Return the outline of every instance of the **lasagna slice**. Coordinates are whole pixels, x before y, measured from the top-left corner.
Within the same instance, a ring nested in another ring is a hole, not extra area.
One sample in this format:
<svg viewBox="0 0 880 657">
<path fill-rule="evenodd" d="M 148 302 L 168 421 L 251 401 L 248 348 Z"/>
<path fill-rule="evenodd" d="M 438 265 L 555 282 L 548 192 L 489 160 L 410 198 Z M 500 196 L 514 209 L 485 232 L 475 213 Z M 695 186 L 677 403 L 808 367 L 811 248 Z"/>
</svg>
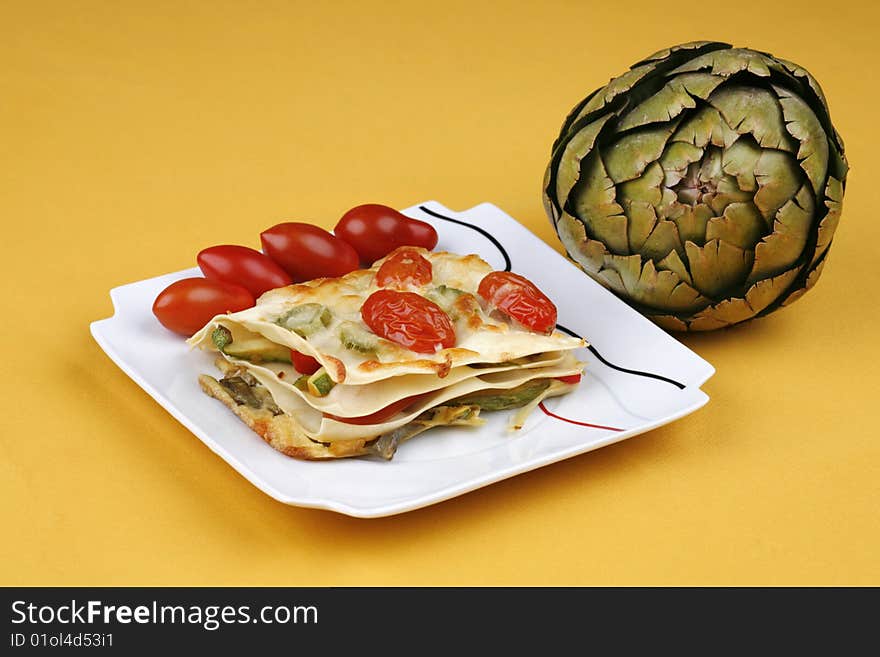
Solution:
<svg viewBox="0 0 880 657">
<path fill-rule="evenodd" d="M 573 352 L 586 344 L 553 329 L 537 332 L 480 296 L 477 288 L 493 269 L 478 257 L 404 247 L 369 267 L 338 278 L 316 280 L 269 291 L 261 296 L 254 308 L 215 317 L 189 341 L 192 345 L 218 352 L 217 365 L 223 377 L 200 376 L 202 390 L 226 405 L 275 449 L 296 458 L 323 459 L 373 454 L 389 459 L 402 442 L 434 426 L 481 424 L 480 412 L 518 409 L 509 422 L 513 429 L 521 427 L 528 412 L 546 397 L 568 393 L 576 386 L 583 367 Z M 379 318 L 365 311 L 379 297 L 391 300 Z M 386 262 L 404 263 L 401 275 L 388 278 Z M 315 365 L 303 374 L 293 366 L 305 356 Z"/>
</svg>

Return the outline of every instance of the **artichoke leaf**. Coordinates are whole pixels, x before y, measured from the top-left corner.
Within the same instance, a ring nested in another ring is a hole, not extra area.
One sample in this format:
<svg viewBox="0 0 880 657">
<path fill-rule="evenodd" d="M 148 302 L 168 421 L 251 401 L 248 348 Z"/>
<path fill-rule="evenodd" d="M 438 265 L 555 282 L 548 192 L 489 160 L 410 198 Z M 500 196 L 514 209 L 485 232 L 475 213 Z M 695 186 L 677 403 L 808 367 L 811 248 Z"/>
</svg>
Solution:
<svg viewBox="0 0 880 657">
<path fill-rule="evenodd" d="M 630 202 L 645 202 L 656 208 L 660 205 L 663 197 L 662 186 L 664 182 L 664 172 L 662 166 L 657 162 L 653 162 L 644 172 L 641 176 L 633 180 L 621 183 L 617 186 L 618 198 L 625 203 Z"/>
<path fill-rule="evenodd" d="M 700 310 L 711 302 L 670 270 L 658 270 L 652 260 L 643 261 L 640 256 L 607 256 L 604 269 L 598 275 L 608 281 L 612 288 L 641 305 L 664 310 L 668 312 L 690 313 Z"/>
<path fill-rule="evenodd" d="M 828 171 L 829 155 L 828 137 L 814 113 L 802 99 L 783 88 L 774 86 L 773 88 L 777 93 L 786 123 L 786 129 L 800 144 L 796 157 L 810 182 L 816 195 L 820 195 Z"/>
<path fill-rule="evenodd" d="M 842 148 L 842 144 L 838 145 L 833 142 L 829 142 L 829 170 L 830 174 L 842 181 L 845 181 L 849 168 L 849 166 Z M 837 139 L 839 143 L 839 135 Z"/>
<path fill-rule="evenodd" d="M 724 213 L 721 217 L 714 217 L 709 220 L 706 227 L 706 240 L 717 239 L 735 245 L 742 249 L 752 249 L 762 237 L 766 224 L 760 213 L 752 203 L 737 202 L 729 205 L 725 208 Z"/>
<path fill-rule="evenodd" d="M 839 222 L 842 210 L 843 190 L 841 182 L 833 177 L 830 177 L 826 186 L 824 202 L 827 208 L 827 213 L 819 224 L 816 248 L 811 263 L 811 267 L 826 252 L 831 243 L 835 231 Z"/>
<path fill-rule="evenodd" d="M 757 162 L 763 151 L 755 142 L 749 139 L 741 139 L 722 151 L 722 170 L 727 174 L 735 177 L 740 190 L 755 192 L 758 188 L 755 173 Z"/>
<path fill-rule="evenodd" d="M 664 125 L 631 133 L 623 136 L 615 142 L 604 149 L 602 154 L 610 178 L 616 183 L 624 182 L 638 178 L 645 170 L 649 164 L 658 160 L 662 154 L 669 138 L 675 130 L 678 122 L 674 121 Z"/>
<path fill-rule="evenodd" d="M 731 129 L 742 135 L 751 134 L 760 146 L 796 153 L 797 149 L 792 142 L 792 138 L 785 129 L 781 106 L 777 97 L 768 90 L 756 87 L 732 86 L 723 86 L 713 93 L 708 100 L 709 104 L 718 110 Z"/>
<path fill-rule="evenodd" d="M 763 150 L 754 170 L 758 188 L 753 200 L 756 206 L 767 221 L 769 226 L 779 209 L 793 198 L 802 186 L 802 175 L 790 156 L 782 152 L 771 150 Z"/>
<path fill-rule="evenodd" d="M 691 286 L 693 286 L 693 281 L 682 258 L 676 250 L 671 250 L 666 257 L 657 262 L 658 269 L 668 270 L 674 272 L 680 278 Z"/>
<path fill-rule="evenodd" d="M 699 178 L 700 182 L 707 183 L 713 182 L 723 175 L 723 163 L 721 150 L 716 148 L 708 149 L 706 156 L 701 161 L 699 169 Z"/>
<path fill-rule="evenodd" d="M 817 80 L 804 68 L 790 61 L 777 57 L 776 60 L 786 70 L 796 78 L 802 78 L 806 80 L 808 86 L 816 95 L 821 105 L 827 112 L 828 104 L 823 91 Z"/>
<path fill-rule="evenodd" d="M 716 298 L 724 296 L 727 291 L 740 285 L 745 279 L 752 267 L 754 255 L 750 250 L 746 250 L 719 240 L 711 240 L 701 247 L 692 242 L 685 243 L 689 267 L 695 288 L 707 297 Z"/>
<path fill-rule="evenodd" d="M 705 100 L 724 80 L 724 78 L 706 73 L 688 73 L 672 78 L 654 94 L 640 103 L 622 117 L 615 129 L 619 132 L 651 123 L 668 121 L 680 115 L 685 108 L 696 108 L 695 97 Z"/>
<path fill-rule="evenodd" d="M 594 278 L 606 287 L 615 292 L 623 298 L 626 299 L 628 295 L 627 289 L 623 282 L 622 278 L 616 270 L 608 268 L 609 269 L 601 269 Z M 628 257 L 633 258 L 641 258 L 635 255 Z"/>
<path fill-rule="evenodd" d="M 656 64 L 650 63 L 643 65 L 637 66 L 617 77 L 610 80 L 581 110 L 578 115 L 572 123 L 576 122 L 581 117 L 605 107 L 617 97 L 631 90 L 635 84 L 644 78 L 656 68 Z"/>
<path fill-rule="evenodd" d="M 769 278 L 756 281 L 749 289 L 746 293 L 745 297 L 755 314 L 760 313 L 772 303 L 776 301 L 790 287 L 797 277 L 798 273 L 798 269 L 792 269 L 776 276 Z"/>
<path fill-rule="evenodd" d="M 683 242 L 691 241 L 701 246 L 706 240 L 706 232 L 709 219 L 716 215 L 706 204 L 700 203 L 694 206 L 679 204 L 671 214 L 671 219 L 676 223 L 680 237 Z"/>
<path fill-rule="evenodd" d="M 632 202 L 627 206 L 628 226 L 628 239 L 631 250 L 635 252 L 641 252 L 643 246 L 657 224 L 658 220 L 654 207 L 648 203 L 642 202 Z"/>
<path fill-rule="evenodd" d="M 564 208 L 571 190 L 575 185 L 581 172 L 581 161 L 593 151 L 596 138 L 604 125 L 613 116 L 609 114 L 585 126 L 574 135 L 566 144 L 556 172 L 556 199 L 560 206 Z"/>
<path fill-rule="evenodd" d="M 564 211 L 557 225 L 558 234 L 570 257 L 586 271 L 592 274 L 597 274 L 603 266 L 605 257 L 609 253 L 602 243 L 588 238 L 583 223 Z"/>
<path fill-rule="evenodd" d="M 666 218 L 672 218 L 680 212 L 680 207 L 687 204 L 682 204 L 679 200 L 676 192 L 664 186 L 661 190 L 661 199 L 660 203 L 657 207 L 658 216 Z"/>
<path fill-rule="evenodd" d="M 688 323 L 688 330 L 693 331 L 711 331 L 726 327 L 730 324 L 717 316 L 715 316 L 715 311 L 708 311 L 693 319 Z"/>
<path fill-rule="evenodd" d="M 821 274 L 828 259 L 828 255 L 826 255 L 809 273 L 806 280 L 804 290 L 807 291 L 815 285 Z"/>
<path fill-rule="evenodd" d="M 785 307 L 793 303 L 803 296 L 806 292 L 805 288 L 801 287 L 794 291 L 782 302 L 781 306 Z"/>
<path fill-rule="evenodd" d="M 782 306 L 787 306 L 796 301 L 815 285 L 821 274 L 828 257 L 826 255 L 809 273 L 803 287 L 798 289 L 793 292 L 783 301 Z"/>
<path fill-rule="evenodd" d="M 789 201 L 777 212 L 773 232 L 756 245 L 754 265 L 748 279 L 749 283 L 775 275 L 794 266 L 803 253 L 806 246 L 813 221 L 814 207 L 813 197 L 808 187 L 804 184 L 794 199 Z"/>
<path fill-rule="evenodd" d="M 551 147 L 551 159 L 556 157 L 558 151 L 558 147 L 569 134 L 571 128 L 576 120 L 581 121 L 584 117 L 581 113 L 581 109 L 597 94 L 602 90 L 596 89 L 574 106 L 564 120 L 558 136 L 554 141 Z"/>
<path fill-rule="evenodd" d="M 670 188 L 679 183 L 685 176 L 690 164 L 697 162 L 703 157 L 704 149 L 685 142 L 668 142 L 659 160 L 660 165 L 665 174 L 664 179 L 664 185 Z"/>
<path fill-rule="evenodd" d="M 692 115 L 684 119 L 670 140 L 674 142 L 685 142 L 704 149 L 709 144 L 721 147 L 728 147 L 737 141 L 740 137 L 739 133 L 731 128 L 714 107 L 703 107 Z"/>
<path fill-rule="evenodd" d="M 625 254 L 629 252 L 627 233 L 627 219 L 621 206 L 617 203 L 614 183 L 608 176 L 599 153 L 595 151 L 584 162 L 581 176 L 572 193 L 572 203 L 576 214 L 584 223 L 588 237 L 604 242 L 612 253 Z"/>
<path fill-rule="evenodd" d="M 693 317 L 693 321 L 697 326 L 696 330 L 702 330 L 699 328 L 704 322 L 708 325 L 711 324 L 713 329 L 718 327 L 714 324 L 719 322 L 724 326 L 732 325 L 749 319 L 755 316 L 755 312 L 746 299 L 740 298 L 731 298 L 722 301 L 715 305 L 708 307 Z"/>
<path fill-rule="evenodd" d="M 679 235 L 677 227 L 674 222 L 666 220 L 659 220 L 654 226 L 652 231 L 644 243 L 639 251 L 645 258 L 649 258 L 655 261 L 659 261 L 665 258 L 672 252 L 678 252 L 681 257 L 685 256 L 685 251 Z"/>
<path fill-rule="evenodd" d="M 560 214 L 555 201 L 551 197 L 549 188 L 550 184 L 552 169 L 552 163 L 546 168 L 542 184 L 542 199 L 544 210 L 554 226 L 559 222 Z"/>
<path fill-rule="evenodd" d="M 741 190 L 738 185 L 735 177 L 724 174 L 717 180 L 715 192 L 704 196 L 704 201 L 714 212 L 716 216 L 720 216 L 725 212 L 727 207 L 732 204 L 739 203 L 751 202 L 754 195 L 750 192 Z"/>
<path fill-rule="evenodd" d="M 720 76 L 727 77 L 744 70 L 761 77 L 770 77 L 769 67 L 772 63 L 772 59 L 758 52 L 748 49 L 732 48 L 712 52 L 699 56 L 680 66 L 671 73 L 677 74 L 710 69 L 712 74 Z"/>
<path fill-rule="evenodd" d="M 654 53 L 637 64 L 662 60 L 665 60 L 674 54 L 684 50 L 700 50 L 704 49 L 708 46 L 712 46 L 713 50 L 723 49 L 732 47 L 726 43 L 702 40 L 697 40 L 662 49 Z"/>
</svg>

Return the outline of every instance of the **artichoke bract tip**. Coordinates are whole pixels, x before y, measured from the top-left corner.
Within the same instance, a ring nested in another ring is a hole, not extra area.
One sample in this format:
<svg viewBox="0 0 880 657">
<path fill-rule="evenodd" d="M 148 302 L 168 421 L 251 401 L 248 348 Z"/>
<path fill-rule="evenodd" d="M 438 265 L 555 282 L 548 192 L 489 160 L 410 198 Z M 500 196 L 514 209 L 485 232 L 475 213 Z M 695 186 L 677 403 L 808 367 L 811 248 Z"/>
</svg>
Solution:
<svg viewBox="0 0 880 657">
<path fill-rule="evenodd" d="M 545 209 L 570 257 L 589 274 L 660 325 L 671 330 L 713 330 L 771 313 L 801 297 L 818 280 L 840 217 L 848 167 L 842 141 L 831 123 L 827 102 L 817 80 L 801 66 L 765 53 L 717 42 L 699 41 L 664 49 L 644 59 L 578 103 L 564 121 L 542 183 Z"/>
</svg>

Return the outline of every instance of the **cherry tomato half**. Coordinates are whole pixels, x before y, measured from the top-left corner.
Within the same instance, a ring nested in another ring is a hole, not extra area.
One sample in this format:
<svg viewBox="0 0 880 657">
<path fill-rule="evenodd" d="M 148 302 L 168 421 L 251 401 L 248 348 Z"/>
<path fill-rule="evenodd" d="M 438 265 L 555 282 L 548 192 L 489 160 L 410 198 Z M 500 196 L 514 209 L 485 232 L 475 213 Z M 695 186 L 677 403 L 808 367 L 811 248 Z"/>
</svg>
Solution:
<svg viewBox="0 0 880 657">
<path fill-rule="evenodd" d="M 310 224 L 295 222 L 284 222 L 276 225 L 262 232 L 261 239 L 264 252 L 287 272 L 296 283 L 314 279 L 338 277 L 359 268 L 359 255 L 352 246 L 319 227 Z"/>
<path fill-rule="evenodd" d="M 569 384 L 576 384 L 580 382 L 582 378 L 582 374 L 574 374 L 572 375 L 563 376 L 559 377 L 556 377 L 556 379 L 564 383 Z"/>
<path fill-rule="evenodd" d="M 238 285 L 196 277 L 176 281 L 163 290 L 155 299 L 152 309 L 154 314 L 162 325 L 174 332 L 189 337 L 198 331 L 216 315 L 243 310 L 255 306 L 255 299 L 246 288 Z"/>
<path fill-rule="evenodd" d="M 220 245 L 204 249 L 197 256 L 197 262 L 206 278 L 240 285 L 246 288 L 256 298 L 268 290 L 292 284 L 290 276 L 268 256 L 254 249 L 236 245 Z"/>
<path fill-rule="evenodd" d="M 557 310 L 553 302 L 530 281 L 524 277 L 510 272 L 492 272 L 483 278 L 478 287 L 478 294 L 488 303 L 532 331 L 548 334 L 555 328 L 557 317 Z"/>
<path fill-rule="evenodd" d="M 435 353 L 438 349 L 454 347 L 456 339 L 455 329 L 448 315 L 438 306 L 424 297 L 414 293 L 383 289 L 375 292 L 368 297 L 361 309 L 362 319 L 371 330 L 378 335 L 419 353 Z"/>
<path fill-rule="evenodd" d="M 304 354 L 294 349 L 291 349 L 291 361 L 294 368 L 301 374 L 305 374 L 310 375 L 315 373 L 322 365 L 314 358 L 306 354 Z"/>
<path fill-rule="evenodd" d="M 345 417 L 324 413 L 324 416 L 344 423 L 360 425 L 366 425 L 382 423 L 405 409 L 411 406 L 432 393 L 429 392 L 407 397 L 392 403 L 385 407 L 371 414 L 357 417 Z"/>
<path fill-rule="evenodd" d="M 403 288 L 407 285 L 423 286 L 432 281 L 433 269 L 430 262 L 413 249 L 401 248 L 388 257 L 379 268 L 376 277 L 376 282 L 379 286 Z"/>
<path fill-rule="evenodd" d="M 407 217 L 393 208 L 378 204 L 365 204 L 353 208 L 345 213 L 334 228 L 334 233 L 355 248 L 364 264 L 369 265 L 401 246 L 418 246 L 431 250 L 436 246 L 438 239 L 437 231 L 428 223 Z"/>
</svg>

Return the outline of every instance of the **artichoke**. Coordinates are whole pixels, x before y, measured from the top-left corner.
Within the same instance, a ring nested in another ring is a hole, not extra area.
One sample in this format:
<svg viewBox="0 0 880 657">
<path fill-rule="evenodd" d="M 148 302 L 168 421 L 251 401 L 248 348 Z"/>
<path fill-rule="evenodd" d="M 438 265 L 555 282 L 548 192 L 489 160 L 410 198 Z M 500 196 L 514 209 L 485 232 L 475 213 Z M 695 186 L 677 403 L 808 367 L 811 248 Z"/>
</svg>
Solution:
<svg viewBox="0 0 880 657">
<path fill-rule="evenodd" d="M 543 183 L 545 209 L 570 257 L 593 277 L 660 325 L 671 330 L 712 330 L 762 316 L 796 300 L 814 285 L 821 272 L 840 217 L 847 170 L 843 142 L 831 123 L 827 103 L 818 82 L 802 67 L 766 53 L 705 41 L 679 45 L 653 54 L 584 99 L 570 112 L 554 145 Z"/>
</svg>

